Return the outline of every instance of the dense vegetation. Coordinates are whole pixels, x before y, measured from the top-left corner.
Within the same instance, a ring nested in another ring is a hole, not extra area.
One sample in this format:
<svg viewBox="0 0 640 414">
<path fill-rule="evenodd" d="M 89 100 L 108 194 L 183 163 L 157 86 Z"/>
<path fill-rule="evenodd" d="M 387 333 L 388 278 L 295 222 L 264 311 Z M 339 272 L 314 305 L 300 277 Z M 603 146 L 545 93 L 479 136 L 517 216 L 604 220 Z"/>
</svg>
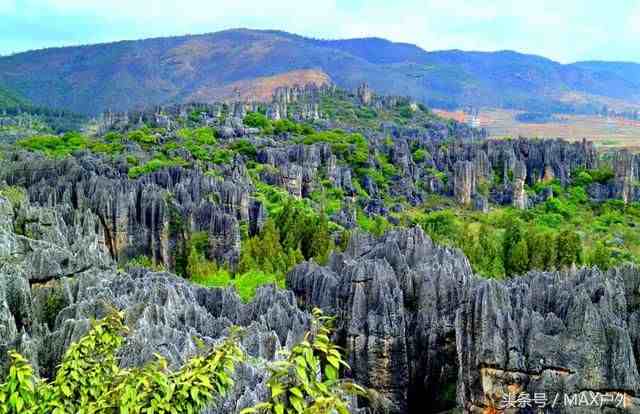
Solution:
<svg viewBox="0 0 640 414">
<path fill-rule="evenodd" d="M 229 335 L 221 344 L 190 359 L 177 371 L 170 370 L 163 356 L 141 368 L 120 368 L 116 352 L 123 344 L 127 328 L 123 323 L 124 315 L 114 310 L 106 318 L 94 323 L 89 333 L 67 350 L 54 378 L 49 381 L 37 378 L 33 368 L 24 357 L 15 352 L 10 352 L 11 365 L 5 382 L 0 385 L 0 414 L 59 414 L 70 413 L 89 414 L 142 413 L 191 414 L 199 412 L 214 401 L 215 397 L 225 394 L 234 384 L 232 377 L 236 365 L 247 358 L 239 345 L 241 330 L 233 327 Z M 270 366 L 271 376 L 269 382 L 271 394 L 269 401 L 245 410 L 244 413 L 314 413 L 319 414 L 331 412 L 347 413 L 348 395 L 365 395 L 363 389 L 349 381 L 340 379 L 340 373 L 349 368 L 343 359 L 340 350 L 330 340 L 332 320 L 316 309 L 311 329 L 303 341 L 292 349 L 287 358 Z"/>
<path fill-rule="evenodd" d="M 606 180 L 612 172 L 605 170 L 584 171 L 578 174 L 570 187 L 564 188 L 556 182 L 538 185 L 528 191 L 538 192 L 547 187 L 552 187 L 554 197 L 532 209 L 520 210 L 509 207 L 497 207 L 488 213 L 467 210 L 454 205 L 450 201 L 435 197 L 425 207 L 423 211 L 414 211 L 402 217 L 405 223 L 419 224 L 436 240 L 462 249 L 470 260 L 475 271 L 487 276 L 500 278 L 524 273 L 530 270 L 558 270 L 583 265 L 592 265 L 604 269 L 623 263 L 640 263 L 640 239 L 636 229 L 640 224 L 640 204 L 634 203 L 626 205 L 620 200 L 612 200 L 601 204 L 589 201 L 584 187 L 594 180 Z M 448 207 L 437 211 L 430 211 L 434 207 L 440 208 L 444 206 Z"/>
</svg>

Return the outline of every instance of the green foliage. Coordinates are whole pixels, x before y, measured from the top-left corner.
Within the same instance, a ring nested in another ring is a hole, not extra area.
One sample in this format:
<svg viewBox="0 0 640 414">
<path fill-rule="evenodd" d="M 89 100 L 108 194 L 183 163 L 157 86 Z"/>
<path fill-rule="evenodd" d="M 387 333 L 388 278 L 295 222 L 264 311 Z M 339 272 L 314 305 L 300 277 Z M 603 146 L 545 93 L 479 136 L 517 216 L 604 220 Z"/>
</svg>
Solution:
<svg viewBox="0 0 640 414">
<path fill-rule="evenodd" d="M 40 151 L 51 157 L 61 158 L 79 150 L 86 149 L 89 145 L 89 140 L 80 134 L 76 133 L 67 133 L 62 136 L 44 135 L 31 137 L 17 142 L 17 145 L 28 150 L 35 151 Z"/>
<path fill-rule="evenodd" d="M 233 157 L 233 152 L 230 150 L 222 148 L 215 150 L 212 154 L 210 160 L 215 164 L 228 164 L 232 161 Z"/>
<path fill-rule="evenodd" d="M 557 241 L 557 264 L 558 268 L 568 268 L 575 264 L 578 265 L 582 263 L 582 243 L 579 235 L 574 231 L 570 229 L 565 229 L 558 234 Z"/>
<path fill-rule="evenodd" d="M 285 249 L 281 243 L 281 234 L 276 225 L 273 219 L 267 219 L 260 234 L 247 240 L 243 243 L 239 266 L 240 273 L 250 272 L 256 270 L 271 274 L 278 274 L 283 275 L 288 271 L 303 258 L 299 248 L 291 248 Z"/>
<path fill-rule="evenodd" d="M 317 132 L 305 137 L 302 141 L 304 144 L 309 145 L 320 142 L 324 142 L 330 144 L 334 154 L 352 165 L 363 165 L 368 161 L 369 151 L 369 146 L 367 141 L 362 134 L 354 133 L 350 133 L 340 130 L 332 130 L 328 131 Z"/>
<path fill-rule="evenodd" d="M 607 247 L 604 242 L 598 242 L 595 247 L 590 257 L 589 262 L 592 266 L 597 266 L 599 269 L 607 271 L 610 268 L 612 259 L 611 252 Z"/>
<path fill-rule="evenodd" d="M 138 143 L 144 146 L 147 146 L 158 143 L 158 137 L 151 132 L 149 128 L 144 127 L 139 129 L 132 131 L 127 134 L 127 139 Z"/>
<path fill-rule="evenodd" d="M 255 160 L 257 153 L 257 149 L 252 143 L 245 139 L 241 139 L 234 142 L 230 145 L 230 149 L 243 155 L 251 160 Z"/>
<path fill-rule="evenodd" d="M 177 132 L 177 136 L 185 141 L 201 145 L 215 145 L 217 142 L 215 132 L 212 128 L 206 127 L 192 129 L 188 128 L 181 129 Z"/>
<path fill-rule="evenodd" d="M 455 215 L 451 210 L 445 210 L 428 213 L 420 224 L 426 233 L 429 234 L 432 239 L 439 242 L 447 242 L 452 243 L 457 239 L 461 229 L 461 224 Z"/>
<path fill-rule="evenodd" d="M 431 176 L 437 178 L 442 182 L 446 184 L 448 180 L 448 176 L 443 172 L 438 170 L 432 167 L 427 169 L 427 173 Z"/>
<path fill-rule="evenodd" d="M 285 204 L 292 198 L 287 191 L 281 188 L 263 183 L 264 182 L 256 181 L 256 199 L 261 201 L 271 217 L 281 211 Z"/>
<path fill-rule="evenodd" d="M 310 198 L 319 204 L 321 209 L 326 212 L 327 215 L 331 215 L 338 212 L 342 207 L 342 203 L 345 197 L 345 193 L 341 188 L 335 187 L 331 187 L 331 184 L 327 179 L 323 189 L 313 192 L 310 196 Z"/>
<path fill-rule="evenodd" d="M 309 255 L 313 255 L 313 258 L 320 264 L 326 264 L 329 258 L 329 255 L 334 248 L 334 243 L 331 237 L 329 226 L 329 221 L 326 215 L 322 212 L 316 226 L 314 226 L 312 230 Z"/>
<path fill-rule="evenodd" d="M 233 274 L 228 270 L 224 268 L 220 268 L 217 263 L 206 258 L 209 242 L 207 233 L 202 232 L 192 234 L 188 246 L 189 254 L 187 259 L 186 274 L 192 282 L 209 287 L 234 287 L 243 301 L 248 302 L 252 300 L 258 288 L 265 285 L 272 284 L 284 289 L 284 279 L 283 274 L 269 273 L 254 269 L 243 269 L 244 273 Z M 256 246 L 252 244 L 249 246 L 245 246 L 245 255 L 247 249 L 252 249 Z M 262 266 L 267 267 L 263 262 Z"/>
<path fill-rule="evenodd" d="M 427 151 L 425 149 L 419 148 L 412 153 L 413 162 L 417 163 L 421 163 L 425 161 L 427 155 Z"/>
<path fill-rule="evenodd" d="M 21 204 L 22 204 L 28 200 L 28 196 L 26 191 L 22 187 L 12 186 L 7 186 L 1 187 L 0 185 L 0 197 L 7 199 L 11 203 L 14 208 L 19 208 Z"/>
<path fill-rule="evenodd" d="M 10 353 L 11 364 L 8 377 L 0 387 L 0 414 L 55 414 L 76 413 L 81 414 L 152 413 L 197 413 L 218 395 L 223 395 L 233 384 L 231 377 L 235 364 L 244 358 L 238 344 L 239 330 L 233 330 L 230 336 L 220 345 L 205 355 L 193 357 L 179 370 L 174 372 L 168 371 L 166 360 L 158 355 L 156 361 L 141 368 L 121 369 L 116 354 L 124 340 L 122 335 L 128 330 L 123 323 L 124 315 L 114 311 L 104 319 L 94 323 L 88 334 L 68 348 L 53 380 L 48 382 L 37 379 L 32 368 L 24 358 L 15 352 Z"/>
<path fill-rule="evenodd" d="M 547 230 L 542 230 L 532 226 L 527 233 L 527 243 L 529 259 L 528 269 L 546 270 L 549 271 L 554 269 L 557 260 L 556 237 L 553 231 Z"/>
<path fill-rule="evenodd" d="M 291 252 L 299 251 L 304 259 L 314 258 L 319 263 L 324 264 L 334 247 L 329 228 L 329 220 L 323 210 L 318 215 L 312 210 L 307 208 L 301 203 L 294 199 L 289 199 L 285 204 L 282 210 L 275 215 L 275 223 L 279 231 L 281 244 L 284 250 Z"/>
<path fill-rule="evenodd" d="M 332 319 L 325 316 L 317 308 L 313 312 L 314 318 L 311 331 L 306 335 L 304 340 L 285 355 L 285 359 L 269 364 L 270 376 L 268 383 L 270 394 L 269 400 L 244 410 L 240 414 L 252 414 L 257 413 L 272 414 L 349 414 L 348 404 L 351 396 L 366 396 L 366 390 L 349 380 L 340 379 L 340 371 L 351 369 L 341 355 L 341 349 L 333 344 L 330 339 L 333 330 Z"/>
<path fill-rule="evenodd" d="M 190 280 L 205 287 L 217 287 L 222 288 L 231 287 L 235 289 L 240 297 L 245 302 L 250 302 L 255 296 L 257 289 L 262 286 L 269 285 L 275 285 L 284 290 L 284 278 L 279 275 L 253 270 L 244 273 L 233 275 L 227 270 L 222 269 L 207 273 L 202 273 L 192 276 Z"/>
<path fill-rule="evenodd" d="M 125 266 L 127 268 L 136 268 L 136 267 L 148 269 L 152 271 L 158 272 L 167 270 L 160 264 L 155 264 L 151 258 L 147 256 L 142 255 L 133 258 L 128 261 Z"/>
<path fill-rule="evenodd" d="M 264 115 L 258 112 L 248 112 L 243 121 L 244 124 L 249 127 L 264 129 L 271 126 L 269 119 Z"/>
<path fill-rule="evenodd" d="M 509 217 L 506 225 L 503 243 L 503 249 L 505 269 L 507 275 L 516 275 L 524 273 L 528 270 L 528 265 L 529 261 L 528 254 L 528 249 L 526 241 L 522 222 L 518 219 L 513 217 Z"/>
<path fill-rule="evenodd" d="M 49 135 L 39 135 L 20 140 L 16 144 L 20 147 L 32 151 L 38 151 L 43 152 L 46 156 L 54 158 L 62 158 L 81 150 L 90 150 L 94 152 L 109 155 L 115 155 L 121 153 L 123 149 L 123 145 L 118 141 L 99 141 L 88 138 L 80 133 L 72 132 L 68 132 L 61 136 Z"/>
<path fill-rule="evenodd" d="M 605 184 L 615 176 L 613 171 L 610 166 L 605 166 L 598 169 L 592 170 L 589 172 L 594 181 L 601 184 Z"/>
<path fill-rule="evenodd" d="M 314 133 L 313 128 L 307 125 L 299 124 L 295 122 L 288 119 L 283 119 L 272 122 L 272 128 L 274 135 L 283 135 L 288 133 L 296 135 L 308 135 Z"/>
<path fill-rule="evenodd" d="M 169 159 L 162 155 L 158 155 L 157 157 L 153 159 L 142 165 L 136 166 L 129 169 L 128 174 L 129 178 L 135 179 L 143 175 L 147 174 L 166 168 L 178 166 L 183 166 L 187 165 L 187 162 L 181 158 L 177 157 Z"/>
<path fill-rule="evenodd" d="M 405 105 L 399 108 L 399 112 L 400 116 L 404 118 L 409 119 L 413 118 L 414 114 L 415 111 L 409 106 L 407 105 Z"/>
<path fill-rule="evenodd" d="M 398 174 L 398 171 L 394 164 L 391 163 L 386 155 L 380 154 L 375 158 L 378 164 L 381 172 L 384 177 L 385 181 Z"/>
<path fill-rule="evenodd" d="M 362 211 L 358 211 L 357 216 L 357 221 L 358 227 L 378 237 L 381 236 L 392 227 L 386 218 L 378 215 L 371 217 L 367 215 Z"/>
</svg>

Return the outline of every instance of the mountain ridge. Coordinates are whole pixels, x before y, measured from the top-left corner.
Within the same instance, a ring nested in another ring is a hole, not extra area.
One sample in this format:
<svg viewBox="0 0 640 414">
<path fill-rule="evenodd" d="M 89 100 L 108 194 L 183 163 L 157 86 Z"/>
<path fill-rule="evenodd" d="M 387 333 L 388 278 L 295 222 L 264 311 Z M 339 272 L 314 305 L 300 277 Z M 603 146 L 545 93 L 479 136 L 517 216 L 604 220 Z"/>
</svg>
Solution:
<svg viewBox="0 0 640 414">
<path fill-rule="evenodd" d="M 317 70 L 324 73 L 340 87 L 353 89 L 364 81 L 381 94 L 408 96 L 432 106 L 441 108 L 490 107 L 556 112 L 598 112 L 613 101 L 621 110 L 640 107 L 640 63 L 590 61 L 562 64 L 541 56 L 510 51 L 478 52 L 457 50 L 427 51 L 413 44 L 392 42 L 378 37 L 333 40 L 315 39 L 276 30 L 230 29 L 213 33 L 122 41 L 89 45 L 49 48 L 0 57 L 0 86 L 40 106 L 55 107 L 94 115 L 106 110 L 124 110 L 158 104 L 179 103 L 192 96 L 222 97 L 210 93 L 211 89 L 223 89 L 236 82 L 249 83 L 257 78 L 271 77 L 302 70 Z"/>
</svg>

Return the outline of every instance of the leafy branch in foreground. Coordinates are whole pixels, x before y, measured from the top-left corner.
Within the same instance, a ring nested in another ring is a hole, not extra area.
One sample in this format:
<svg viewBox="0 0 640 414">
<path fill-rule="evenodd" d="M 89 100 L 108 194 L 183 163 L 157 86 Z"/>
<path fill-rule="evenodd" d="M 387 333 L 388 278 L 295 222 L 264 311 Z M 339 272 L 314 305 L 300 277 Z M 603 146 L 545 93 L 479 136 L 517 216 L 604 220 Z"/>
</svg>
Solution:
<svg viewBox="0 0 640 414">
<path fill-rule="evenodd" d="M 198 413 L 217 395 L 223 395 L 233 384 L 231 377 L 235 364 L 244 357 L 238 343 L 240 331 L 234 329 L 224 342 L 205 355 L 192 358 L 179 371 L 169 372 L 167 361 L 158 355 L 156 361 L 142 368 L 130 369 L 120 369 L 115 354 L 124 341 L 123 335 L 127 330 L 123 322 L 123 313 L 114 312 L 107 317 L 95 323 L 87 335 L 68 349 L 53 381 L 49 383 L 35 377 L 33 369 L 25 358 L 14 352 L 10 352 L 11 364 L 6 382 L 0 385 L 0 414 L 58 414 L 75 413 L 79 414 L 152 413 Z"/>
<path fill-rule="evenodd" d="M 273 362 L 269 367 L 271 374 L 268 384 L 271 396 L 268 401 L 242 411 L 241 414 L 328 414 L 333 413 L 348 414 L 348 400 L 350 396 L 366 396 L 366 390 L 349 380 L 341 379 L 339 375 L 342 369 L 351 369 L 343 359 L 340 348 L 331 342 L 330 337 L 332 330 L 333 319 L 324 315 L 320 309 L 314 309 L 312 328 L 306 335 L 304 340 L 292 349 L 284 360 Z"/>
</svg>

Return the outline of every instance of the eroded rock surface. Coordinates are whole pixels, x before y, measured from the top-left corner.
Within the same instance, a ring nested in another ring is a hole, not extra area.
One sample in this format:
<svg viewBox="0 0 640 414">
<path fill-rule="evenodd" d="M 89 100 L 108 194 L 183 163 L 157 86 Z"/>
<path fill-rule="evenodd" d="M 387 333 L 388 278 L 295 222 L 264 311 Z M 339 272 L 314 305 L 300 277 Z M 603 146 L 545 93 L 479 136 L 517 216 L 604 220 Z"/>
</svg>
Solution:
<svg viewBox="0 0 640 414">
<path fill-rule="evenodd" d="M 101 243 L 100 227 L 95 224 L 96 217 L 88 211 L 63 217 L 57 209 L 35 208 L 24 202 L 18 210 L 5 199 L 0 197 L 0 376 L 4 377 L 8 350 L 15 349 L 27 356 L 43 378 L 51 377 L 68 346 L 86 333 L 92 319 L 104 317 L 112 306 L 125 311 L 130 332 L 120 353 L 122 365 L 139 366 L 154 359 L 154 352 L 167 357 L 173 367 L 178 367 L 188 358 L 202 351 L 201 344 L 211 346 L 226 336 L 231 325 L 247 328 L 241 344 L 252 358 L 235 372 L 236 385 L 232 392 L 207 412 L 212 414 L 236 412 L 265 398 L 267 373 L 264 363 L 277 358 L 278 351 L 299 342 L 309 327 L 310 315 L 299 309 L 293 293 L 270 287 L 261 288 L 251 304 L 242 303 L 236 293 L 228 289 L 207 289 L 193 285 L 181 278 L 168 273 L 153 273 L 143 269 L 133 269 L 126 272 L 117 271 Z M 29 217 L 24 236 L 18 226 Z"/>
<path fill-rule="evenodd" d="M 640 347 L 640 273 L 633 267 L 621 267 L 604 274 L 595 268 L 553 273 L 536 272 L 505 282 L 475 278 L 466 258 L 459 251 L 435 245 L 419 228 L 391 231 L 379 239 L 355 231 L 346 252 L 332 255 L 326 267 L 308 261 L 295 268 L 287 277 L 291 292 L 269 287 L 260 289 L 255 300 L 246 305 L 230 290 L 201 288 L 169 273 L 135 269 L 124 272 L 115 270 L 97 218 L 89 209 L 70 212 L 59 207 L 39 208 L 24 202 L 16 206 L 0 196 L 0 371 L 5 370 L 7 350 L 16 349 L 28 356 L 43 377 L 51 376 L 65 349 L 87 331 L 90 319 L 103 317 L 111 305 L 127 311 L 127 323 L 132 329 L 121 354 L 123 365 L 139 365 L 151 360 L 156 351 L 166 356 L 174 367 L 199 351 L 198 343 L 216 344 L 233 324 L 248 328 L 242 344 L 252 359 L 238 368 L 236 388 L 209 413 L 232 413 L 261 399 L 266 394 L 264 362 L 277 358 L 278 351 L 299 341 L 310 323 L 308 310 L 316 305 L 337 316 L 336 340 L 345 347 L 354 378 L 393 404 L 392 413 L 437 412 L 458 406 L 469 412 L 488 412 L 500 406 L 506 395 L 521 393 L 580 397 L 593 392 L 624 397 L 629 413 L 639 410 L 640 376 L 637 363 Z M 548 413 L 601 412 L 600 408 L 556 407 Z"/>
<path fill-rule="evenodd" d="M 594 392 L 624 395 L 629 410 L 637 410 L 640 379 L 636 362 L 638 355 L 638 288 L 640 272 L 631 266 L 604 274 L 596 269 L 550 273 L 535 272 L 506 282 L 479 279 L 473 276 L 466 258 L 460 252 L 436 246 L 418 228 L 393 232 L 376 241 L 366 236 L 355 236 L 346 253 L 333 256 L 329 265 L 324 267 L 311 263 L 302 264 L 288 275 L 289 284 L 304 307 L 319 306 L 338 315 L 340 329 L 337 338 L 347 349 L 354 377 L 366 385 L 375 388 L 396 404 L 395 412 L 437 412 L 457 404 L 469 412 L 489 412 L 500 407 L 506 395 L 519 393 L 574 396 Z M 576 412 L 576 407 L 558 407 L 550 412 Z M 583 408 L 585 412 L 600 412 L 600 408 Z"/>
</svg>

